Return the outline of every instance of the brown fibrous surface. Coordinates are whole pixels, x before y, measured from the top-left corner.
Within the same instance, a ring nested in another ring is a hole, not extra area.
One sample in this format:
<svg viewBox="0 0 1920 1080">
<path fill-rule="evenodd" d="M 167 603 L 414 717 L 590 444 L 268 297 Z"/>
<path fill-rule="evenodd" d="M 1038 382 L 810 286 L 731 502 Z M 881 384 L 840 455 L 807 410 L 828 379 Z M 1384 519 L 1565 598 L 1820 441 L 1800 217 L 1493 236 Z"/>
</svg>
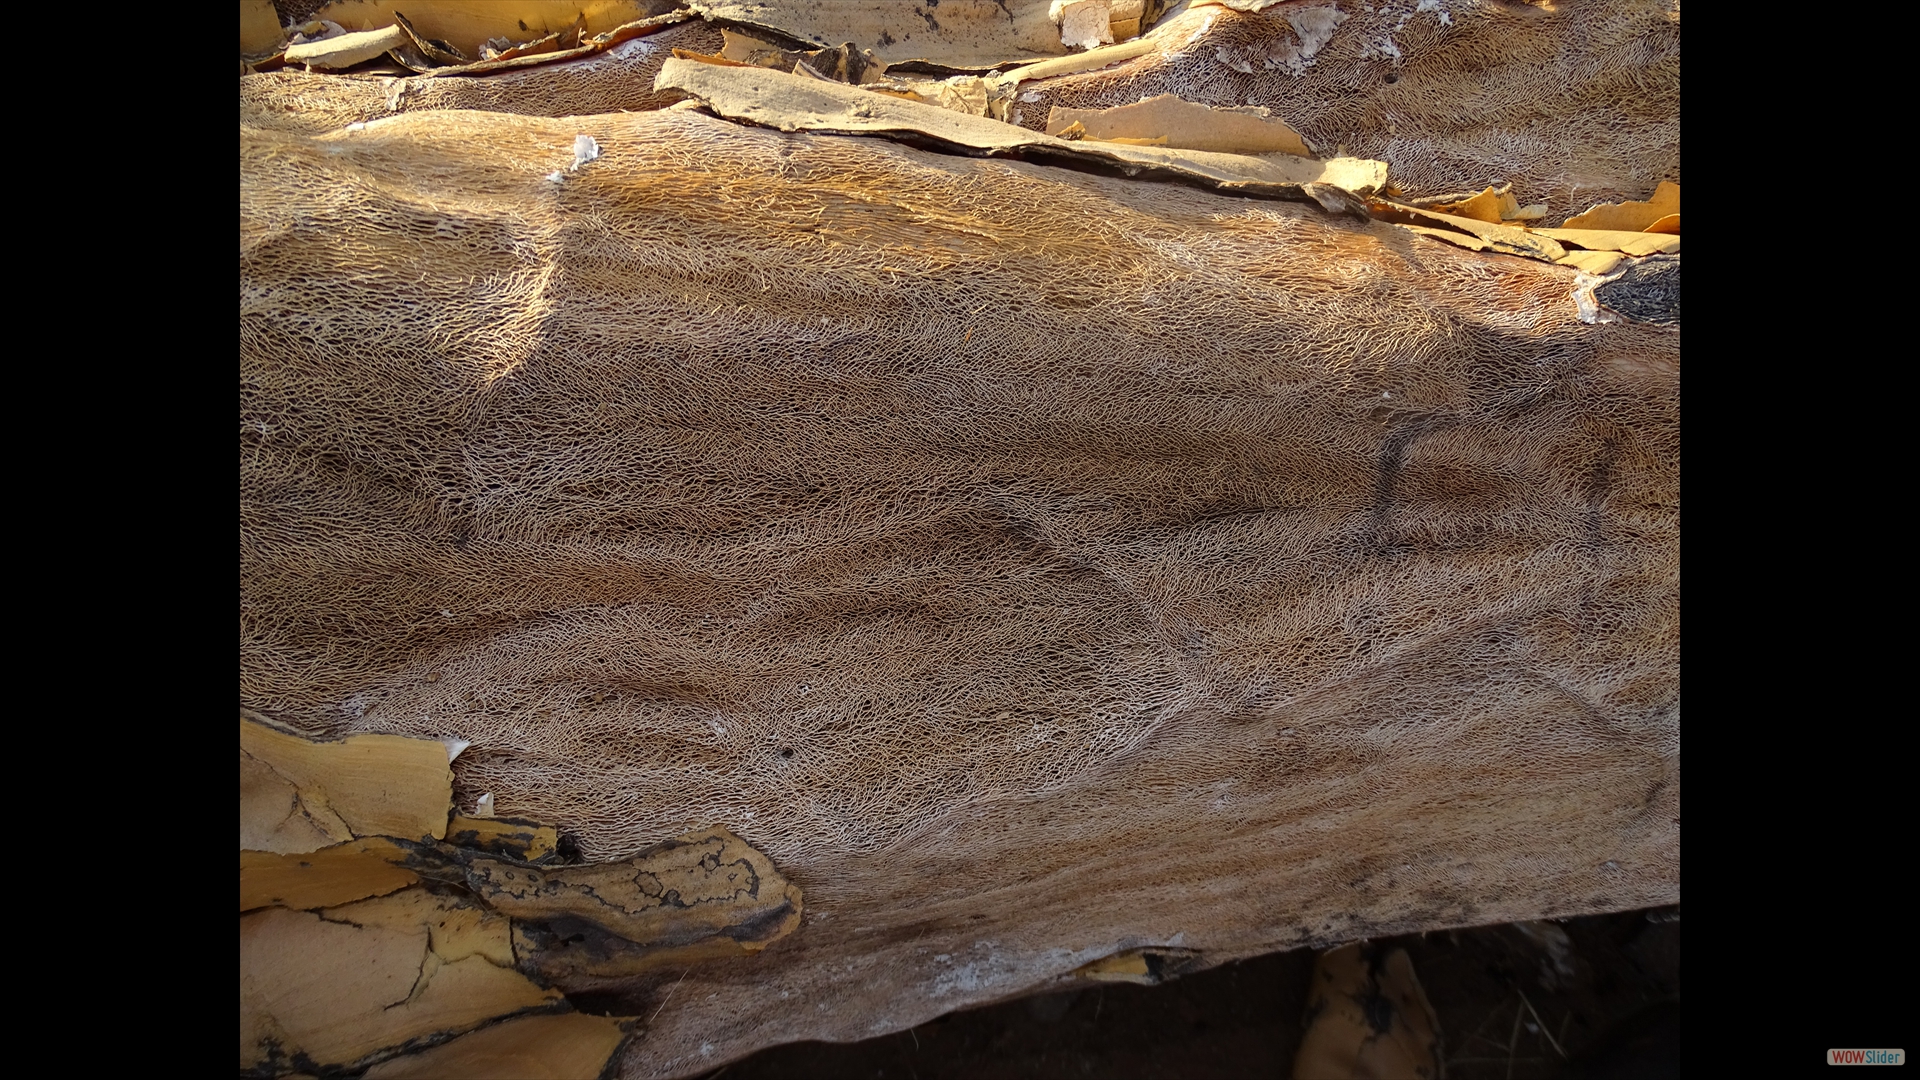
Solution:
<svg viewBox="0 0 1920 1080">
<path fill-rule="evenodd" d="M 555 823 L 590 861 L 619 860 L 667 837 L 723 824 L 765 853 L 808 897 L 801 929 L 760 954 L 593 988 L 647 1014 L 685 980 L 623 1061 L 626 1076 L 687 1076 L 773 1042 L 897 1031 L 941 1012 L 1053 985 L 1090 960 L 1144 946 L 1194 950 L 1210 962 L 1385 933 L 1667 904 L 1678 898 L 1678 329 L 1635 322 L 1581 323 L 1568 268 L 1463 250 L 1316 208 L 1018 162 L 940 155 L 875 139 L 778 134 L 683 110 L 564 117 L 424 109 L 340 128 L 259 120 L 243 88 L 241 281 L 242 704 L 316 736 L 371 732 L 472 740 L 454 766 L 457 807 L 491 791 L 501 813 Z M 574 169 L 579 134 L 602 154 Z"/>
</svg>

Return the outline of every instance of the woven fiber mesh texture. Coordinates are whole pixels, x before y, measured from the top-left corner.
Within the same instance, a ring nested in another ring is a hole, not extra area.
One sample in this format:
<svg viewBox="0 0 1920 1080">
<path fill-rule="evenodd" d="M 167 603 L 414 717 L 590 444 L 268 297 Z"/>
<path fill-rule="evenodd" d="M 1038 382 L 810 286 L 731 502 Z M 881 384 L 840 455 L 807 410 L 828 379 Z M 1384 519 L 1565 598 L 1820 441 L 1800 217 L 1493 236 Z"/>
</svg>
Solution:
<svg viewBox="0 0 1920 1080">
<path fill-rule="evenodd" d="M 937 155 L 879 140 L 780 134 L 678 110 L 560 120 L 482 112 L 415 112 L 321 134 L 241 127 L 241 704 L 320 736 L 370 731 L 473 741 L 455 765 L 458 805 L 491 790 L 501 813 L 555 822 L 599 861 L 711 824 L 734 828 L 807 892 L 807 921 L 775 949 L 693 970 L 623 1063 L 628 1077 L 686 1076 L 775 1041 L 860 1038 L 1038 986 L 1122 947 L 1196 948 L 1210 961 L 1371 933 L 1671 903 L 1678 893 L 1678 330 L 1577 321 L 1569 269 L 1464 250 L 1318 209 L 1020 163 Z M 670 974 L 609 984 L 639 1016 L 666 1002 Z M 603 153 L 573 170 L 578 134 Z"/>
</svg>

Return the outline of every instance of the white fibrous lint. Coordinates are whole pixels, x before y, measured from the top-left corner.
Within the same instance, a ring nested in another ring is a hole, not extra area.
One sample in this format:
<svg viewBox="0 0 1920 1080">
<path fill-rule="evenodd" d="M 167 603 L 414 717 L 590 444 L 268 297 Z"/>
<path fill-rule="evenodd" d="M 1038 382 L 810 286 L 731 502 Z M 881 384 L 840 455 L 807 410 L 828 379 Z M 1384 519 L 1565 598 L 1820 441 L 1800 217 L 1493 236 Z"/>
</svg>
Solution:
<svg viewBox="0 0 1920 1080">
<path fill-rule="evenodd" d="M 601 155 L 601 149 L 594 138 L 585 134 L 576 135 L 573 148 L 574 154 L 574 161 L 570 171 L 577 171 L 580 166 L 596 159 Z"/>
</svg>

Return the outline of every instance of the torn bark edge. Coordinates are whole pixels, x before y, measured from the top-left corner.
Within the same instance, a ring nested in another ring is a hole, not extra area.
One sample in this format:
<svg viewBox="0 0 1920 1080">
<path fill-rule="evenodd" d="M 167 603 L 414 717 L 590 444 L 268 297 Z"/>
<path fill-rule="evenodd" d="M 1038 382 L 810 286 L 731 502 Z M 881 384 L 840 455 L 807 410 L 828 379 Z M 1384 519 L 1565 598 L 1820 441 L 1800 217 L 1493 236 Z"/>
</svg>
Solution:
<svg viewBox="0 0 1920 1080">
<path fill-rule="evenodd" d="M 1562 245 L 1550 237 L 1539 235 L 1522 227 L 1424 210 L 1390 200 L 1375 198 L 1369 202 L 1371 216 L 1375 219 L 1447 240 L 1450 234 L 1463 237 L 1455 243 L 1470 249 L 1521 256 L 1548 262 L 1558 262 L 1568 254 Z"/>
<path fill-rule="evenodd" d="M 1079 967 L 1068 974 L 1072 978 L 1103 982 L 1126 982 L 1141 985 L 1158 985 L 1207 966 L 1202 953 L 1191 949 L 1149 946 L 1123 950 Z"/>
<path fill-rule="evenodd" d="M 422 882 L 457 889 L 488 909 L 495 910 L 475 882 L 473 864 L 477 859 L 538 874 L 567 868 L 558 864 L 558 852 L 530 860 L 422 837 L 416 840 L 394 837 L 377 837 L 353 841 L 370 861 L 392 867 L 393 887 L 351 898 L 330 896 L 317 906 L 335 906 L 391 892 Z M 727 938 L 745 952 L 756 952 L 796 929 L 804 908 L 804 894 L 797 884 L 781 876 L 780 902 L 744 921 L 710 932 L 703 930 L 680 937 L 671 936 L 654 941 L 632 941 L 611 928 L 599 927 L 601 933 L 647 955 L 666 950 L 697 948 L 717 938 Z M 685 837 L 661 842 L 633 857 L 637 860 L 688 845 Z M 317 860 L 307 857 L 242 852 L 244 865 L 247 855 L 303 865 Z M 546 921 L 591 923 L 590 919 L 558 914 L 553 920 L 532 919 L 534 925 Z M 241 913 L 276 906 L 285 906 L 270 900 L 249 905 L 243 900 Z M 300 905 L 295 910 L 313 910 L 316 905 Z M 514 917 L 516 926 L 529 921 L 523 917 Z M 731 839 L 750 848 L 744 840 Z"/>
<path fill-rule="evenodd" d="M 618 1034 L 594 1080 L 619 1080 L 621 1057 L 644 1026 L 639 1016 L 619 1016 L 589 1012 L 576 1007 L 565 1009 L 531 1009 L 498 1018 L 432 1046 L 413 1048 L 408 1053 L 386 1060 L 402 1064 L 404 1074 L 407 1057 L 432 1053 L 442 1047 L 458 1050 L 461 1042 L 476 1036 L 485 1036 L 506 1025 L 521 1025 L 525 1021 L 548 1017 L 576 1016 L 611 1025 Z M 412 1075 L 447 1075 L 444 1061 L 435 1061 L 438 1071 L 430 1073 L 413 1072 Z M 526 1054 L 530 1044 L 523 1041 L 518 1044 L 519 1053 Z M 392 1075 L 385 1071 L 375 1073 L 372 1066 L 365 1075 Z M 543 1045 L 535 1042 L 533 1048 Z"/>
<path fill-rule="evenodd" d="M 1613 281 L 1625 274 L 1624 264 L 1621 269 L 1604 276 L 1597 276 L 1582 272 L 1575 277 L 1571 297 L 1575 303 L 1580 321 L 1589 324 L 1602 324 L 1626 321 L 1625 317 L 1601 304 L 1595 292 L 1598 287 Z"/>
<path fill-rule="evenodd" d="M 419 33 L 403 13 L 396 11 L 392 14 L 396 24 L 415 49 L 435 66 L 463 66 L 474 63 L 449 42 L 428 38 Z"/>
<path fill-rule="evenodd" d="M 425 880 L 469 890 L 465 868 L 474 858 L 486 858 L 530 870 L 553 869 L 563 864 L 550 828 L 520 819 L 488 819 L 483 823 L 455 815 L 453 821 L 462 825 L 460 834 L 442 842 L 426 836 L 416 839 L 376 836 L 352 839 L 309 852 L 291 853 L 245 850 L 240 851 L 241 883 L 240 914 L 280 905 L 293 910 L 315 910 L 388 894 Z M 509 823 L 499 829 L 481 828 L 496 821 Z"/>
<path fill-rule="evenodd" d="M 331 739 L 323 733 L 300 727 L 263 712 L 242 706 L 238 710 L 241 718 L 252 721 L 273 730 L 309 741 L 316 742 L 339 741 L 338 739 Z"/>
<path fill-rule="evenodd" d="M 504 857 L 534 866 L 559 865 L 557 829 L 530 819 L 510 817 L 482 817 L 456 814 L 451 816 L 445 842 L 452 847 L 475 851 L 493 858 Z"/>
<path fill-rule="evenodd" d="M 1339 215 L 1344 214 L 1371 221 L 1372 212 L 1366 199 L 1346 189 L 1328 183 L 1308 182 L 1301 187 L 1304 192 L 1330 214 Z"/>
<path fill-rule="evenodd" d="M 267 1056 L 257 1065 L 239 1070 L 240 1080 L 273 1080 L 291 1074 L 322 1077 L 357 1076 L 373 1066 L 431 1049 L 507 1021 L 533 1016 L 566 1014 L 578 1011 L 563 994 L 550 1003 L 532 1006 L 491 1018 L 476 1027 L 459 1031 L 438 1031 L 410 1039 L 394 1046 L 384 1047 L 348 1063 L 320 1063 L 303 1051 L 288 1055 L 275 1040 L 269 1040 Z M 609 1056 L 609 1062 L 616 1062 L 635 1032 L 635 1018 L 605 1017 L 621 1027 L 624 1037 Z M 539 975 L 516 966 L 515 971 L 545 989 L 553 989 L 541 983 Z"/>
<path fill-rule="evenodd" d="M 758 953 L 796 931 L 805 911 L 800 887 L 788 881 L 782 892 L 781 903 L 707 934 L 649 943 L 632 942 L 589 919 L 566 914 L 549 919 L 512 918 L 515 967 L 544 985 L 564 985 L 571 991 L 603 988 L 618 981 L 670 968 Z"/>
</svg>

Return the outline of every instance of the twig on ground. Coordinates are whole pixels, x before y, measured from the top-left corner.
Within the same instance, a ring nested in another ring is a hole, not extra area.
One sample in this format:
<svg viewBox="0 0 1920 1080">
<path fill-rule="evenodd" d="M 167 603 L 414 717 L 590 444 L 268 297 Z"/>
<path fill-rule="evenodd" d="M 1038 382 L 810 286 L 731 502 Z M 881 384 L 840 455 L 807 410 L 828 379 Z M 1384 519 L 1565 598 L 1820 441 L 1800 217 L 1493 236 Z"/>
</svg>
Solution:
<svg viewBox="0 0 1920 1080">
<path fill-rule="evenodd" d="M 1508 1046 L 1508 1064 L 1506 1074 L 1506 1080 L 1512 1080 L 1514 1057 L 1521 1025 L 1522 1015 L 1521 1009 L 1516 1005 L 1514 1023 L 1512 1029 Z"/>
<path fill-rule="evenodd" d="M 680 984 L 687 976 L 690 972 L 690 967 L 684 971 L 682 976 L 669 991 L 663 1000 L 660 1006 L 648 1021 L 649 1027 L 655 1019 L 656 1020 L 667 1004 Z"/>
<path fill-rule="evenodd" d="M 1520 999 L 1539 1027 L 1540 1032 L 1557 1053 L 1565 1060 L 1568 1056 L 1558 1041 L 1548 1029 L 1544 1021 L 1525 996 L 1523 991 L 1519 991 Z"/>
</svg>

